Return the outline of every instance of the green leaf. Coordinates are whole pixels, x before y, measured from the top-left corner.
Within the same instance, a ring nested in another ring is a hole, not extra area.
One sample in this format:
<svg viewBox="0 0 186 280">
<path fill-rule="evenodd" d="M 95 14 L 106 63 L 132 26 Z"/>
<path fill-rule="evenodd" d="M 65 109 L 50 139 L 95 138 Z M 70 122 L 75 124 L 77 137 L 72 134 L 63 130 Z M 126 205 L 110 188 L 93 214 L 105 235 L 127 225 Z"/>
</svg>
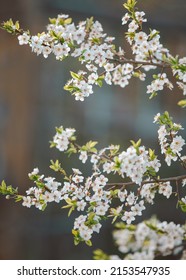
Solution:
<svg viewBox="0 0 186 280">
<path fill-rule="evenodd" d="M 97 44 L 98 46 L 101 42 L 101 39 L 99 38 L 92 38 L 91 41 L 92 43 L 96 45 Z"/>
<path fill-rule="evenodd" d="M 120 170 L 121 164 L 121 162 L 118 157 L 114 157 L 114 164 L 115 162 L 114 169 L 117 170 L 115 171 Z"/>
<path fill-rule="evenodd" d="M 49 22 L 52 24 L 56 24 L 56 18 L 49 18 Z"/>
<path fill-rule="evenodd" d="M 65 85 L 64 88 L 63 86 L 64 90 L 72 92 L 75 91 L 76 92 L 80 92 L 80 89 L 78 87 L 74 86 L 72 85 L 74 84 L 67 85 L 69 84 Z"/>
<path fill-rule="evenodd" d="M 53 170 L 57 172 L 61 170 L 61 163 L 60 165 L 59 160 L 56 160 L 55 163 L 52 159 L 51 162 L 50 160 L 51 164 L 49 167 Z"/>
<path fill-rule="evenodd" d="M 169 60 L 169 61 L 172 65 L 173 66 L 177 66 L 179 63 L 179 56 L 178 55 L 175 57 L 172 56 Z"/>
<path fill-rule="evenodd" d="M 80 243 L 80 239 L 79 232 L 80 231 L 72 229 L 72 233 L 74 236 L 74 245 L 78 245 Z"/>
<path fill-rule="evenodd" d="M 152 160 L 156 159 L 155 151 L 149 148 L 149 156 L 151 161 L 154 161 Z"/>
<path fill-rule="evenodd" d="M 139 148 L 141 144 L 141 139 L 140 139 L 136 142 L 135 142 L 132 140 L 130 141 L 132 144 L 134 148 Z"/>
<path fill-rule="evenodd" d="M 72 229 L 72 233 L 75 237 L 79 236 L 79 232 L 76 230 Z"/>
<path fill-rule="evenodd" d="M 102 87 L 104 78 L 106 76 L 102 75 L 100 76 L 99 77 L 96 81 L 96 85 L 97 83 L 99 87 Z"/>
<path fill-rule="evenodd" d="M 67 156 L 71 156 L 73 154 L 77 153 L 77 151 L 76 147 L 72 144 L 71 143 L 71 147 L 68 149 L 66 153 L 69 155 Z"/>
<path fill-rule="evenodd" d="M 178 204 L 180 207 L 182 211 L 182 212 L 186 212 L 186 204 L 182 201 L 180 200 L 179 199 Z"/>
<path fill-rule="evenodd" d="M 154 93 L 153 91 L 149 97 L 149 99 L 151 99 L 157 96 L 157 92 L 154 91 Z"/>
<path fill-rule="evenodd" d="M 0 194 L 5 195 L 13 195 L 17 194 L 18 191 L 16 190 L 18 189 L 14 189 L 11 185 L 7 186 L 4 180 L 1 182 L 0 189 Z"/>
<path fill-rule="evenodd" d="M 63 131 L 63 127 L 61 126 L 62 127 L 57 127 L 55 128 L 56 132 L 57 133 L 61 134 Z"/>
<path fill-rule="evenodd" d="M 96 260 L 109 260 L 110 259 L 109 255 L 108 255 L 101 250 L 102 249 L 97 249 L 93 251 L 93 259 Z"/>
<path fill-rule="evenodd" d="M 1 188 L 2 190 L 6 190 L 6 184 L 4 180 L 3 180 L 1 184 Z"/>
<path fill-rule="evenodd" d="M 135 231 L 136 230 L 136 226 L 134 225 L 127 225 L 123 222 L 119 222 L 115 224 L 115 227 L 118 229 L 128 229 L 130 231 Z"/>
<path fill-rule="evenodd" d="M 75 206 L 73 206 L 69 209 L 68 216 L 68 218 L 75 209 Z"/>
<path fill-rule="evenodd" d="M 164 113 L 164 117 L 168 120 L 170 120 L 170 116 L 168 111 L 165 111 Z"/>
<path fill-rule="evenodd" d="M 123 4 L 124 8 L 128 10 L 129 12 L 133 12 L 136 4 L 138 3 L 134 0 L 128 0 L 127 3 L 125 3 Z"/>
<path fill-rule="evenodd" d="M 58 145 L 52 141 L 48 142 L 50 143 L 50 148 L 56 147 Z"/>
<path fill-rule="evenodd" d="M 2 23 L 2 27 L 0 27 L 8 32 L 8 33 L 15 34 L 18 29 L 19 31 L 19 23 L 18 21 L 14 24 L 12 20 L 13 19 L 9 19 L 8 21 Z"/>
<path fill-rule="evenodd" d="M 49 167 L 56 172 L 59 172 L 65 176 L 67 175 L 65 170 L 61 167 L 61 164 L 58 159 L 57 161 L 56 159 L 55 163 L 52 159 L 50 162 L 52 163 Z"/>
<path fill-rule="evenodd" d="M 90 212 L 88 216 L 88 218 L 86 222 L 85 221 L 85 225 L 89 227 L 93 225 L 96 225 L 99 221 L 98 220 L 94 220 L 95 216 L 96 216 L 95 212 Z"/>
<path fill-rule="evenodd" d="M 42 206 L 41 210 L 44 211 L 46 209 L 47 205 L 47 203 L 44 203 Z"/>
<path fill-rule="evenodd" d="M 94 22 L 94 18 L 92 16 L 90 19 L 89 17 L 86 21 L 86 31 L 89 32 L 90 32 Z"/>
<path fill-rule="evenodd" d="M 74 238 L 74 244 L 75 246 L 79 245 L 80 241 L 79 239 Z"/>
<path fill-rule="evenodd" d="M 96 141 L 90 141 L 88 142 L 84 145 L 81 147 L 82 152 L 83 151 L 95 153 L 97 152 L 97 149 L 94 147 L 96 146 L 98 142 Z"/>
<path fill-rule="evenodd" d="M 92 244 L 91 240 L 87 240 L 86 242 L 85 240 L 86 245 L 91 246 L 92 246 Z"/>
<path fill-rule="evenodd" d="M 74 210 L 75 210 L 76 206 L 76 201 L 74 200 L 70 200 L 72 199 L 68 198 L 64 201 L 66 201 L 67 205 L 63 206 L 62 209 L 65 209 L 70 208 L 68 214 L 69 217 Z"/>
<path fill-rule="evenodd" d="M 64 20 L 64 24 L 67 24 L 65 25 L 70 24 L 72 23 L 72 18 L 68 18 Z"/>
<path fill-rule="evenodd" d="M 177 103 L 180 107 L 185 108 L 186 106 L 186 99 L 182 99 L 184 100 L 181 100 Z"/>
<path fill-rule="evenodd" d="M 65 41 L 63 37 L 62 38 L 62 33 L 61 32 L 57 33 L 53 30 L 52 31 L 51 29 L 50 34 L 53 38 L 58 40 L 58 42 L 59 40 L 62 45 Z"/>
<path fill-rule="evenodd" d="M 23 196 L 21 195 L 16 195 L 15 200 L 15 202 L 18 202 L 22 200 L 23 198 Z"/>
<path fill-rule="evenodd" d="M 110 149 L 109 154 L 110 157 L 113 157 L 117 155 L 120 148 L 120 145 L 112 145 L 114 146 Z"/>
<path fill-rule="evenodd" d="M 151 223 L 146 221 L 145 223 L 150 229 L 155 231 L 160 234 L 164 234 L 166 232 L 160 229 L 155 225 Z"/>
<path fill-rule="evenodd" d="M 68 198 L 65 200 L 69 207 L 70 205 L 70 208 L 73 204 L 73 200 L 72 200 L 69 198 Z M 67 204 L 66 206 L 61 207 L 63 208 L 67 208 Z"/>
<path fill-rule="evenodd" d="M 141 144 L 141 139 L 140 139 L 136 142 L 135 142 L 132 140 L 130 141 L 135 149 L 136 149 L 136 152 L 139 156 L 140 151 L 139 153 L 139 148 Z"/>
<path fill-rule="evenodd" d="M 110 190 L 110 195 L 112 198 L 116 198 L 118 195 L 118 191 L 120 190 L 116 189 L 114 190 Z"/>
<path fill-rule="evenodd" d="M 79 80 L 81 80 L 81 76 L 74 72 L 70 71 L 70 73 L 72 77 L 73 78 Z"/>
<path fill-rule="evenodd" d="M 147 167 L 147 171 L 145 172 L 145 176 L 146 174 L 149 178 L 149 176 L 152 177 L 156 177 L 156 172 L 154 168 L 152 167 Z"/>
<path fill-rule="evenodd" d="M 151 29 L 150 28 L 149 40 L 151 40 L 155 37 L 161 32 L 158 31 L 154 32 L 153 30 L 153 33 Z"/>
<path fill-rule="evenodd" d="M 135 33 L 133 32 L 125 32 L 126 37 L 131 37 L 129 38 L 134 39 L 135 35 Z"/>
<path fill-rule="evenodd" d="M 100 79 L 98 79 L 97 78 L 96 83 L 99 87 L 102 87 L 103 83 L 104 82 Z"/>
<path fill-rule="evenodd" d="M 45 184 L 44 183 L 40 181 L 37 181 L 35 182 L 39 189 L 40 188 L 42 189 L 45 188 Z"/>
</svg>

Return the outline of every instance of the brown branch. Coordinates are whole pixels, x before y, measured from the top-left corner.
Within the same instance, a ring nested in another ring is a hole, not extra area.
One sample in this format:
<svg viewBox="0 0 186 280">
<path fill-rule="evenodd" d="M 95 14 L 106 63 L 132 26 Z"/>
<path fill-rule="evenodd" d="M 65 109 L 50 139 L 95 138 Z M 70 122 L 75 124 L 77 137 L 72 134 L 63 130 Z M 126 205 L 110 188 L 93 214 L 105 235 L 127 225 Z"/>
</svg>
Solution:
<svg viewBox="0 0 186 280">
<path fill-rule="evenodd" d="M 171 181 L 175 181 L 177 182 L 181 180 L 186 179 L 186 175 L 181 175 L 179 176 L 166 178 L 153 180 L 148 180 L 142 181 L 141 186 L 145 185 L 146 184 L 161 183 Z M 107 186 L 116 187 L 118 186 L 123 187 L 127 186 L 136 185 L 136 183 L 132 182 L 124 182 L 122 183 L 109 183 L 105 185 Z"/>
<path fill-rule="evenodd" d="M 180 196 L 179 189 L 178 181 L 176 181 L 176 191 L 178 198 L 178 202 L 180 200 Z"/>
<path fill-rule="evenodd" d="M 123 64 L 126 63 L 133 64 L 139 66 L 139 65 L 142 66 L 154 66 L 162 68 L 171 68 L 170 64 L 166 62 L 158 63 L 153 62 L 149 61 L 138 61 L 130 59 L 125 59 L 127 58 L 119 59 L 115 58 L 113 59 L 109 59 L 107 60 Z"/>
</svg>

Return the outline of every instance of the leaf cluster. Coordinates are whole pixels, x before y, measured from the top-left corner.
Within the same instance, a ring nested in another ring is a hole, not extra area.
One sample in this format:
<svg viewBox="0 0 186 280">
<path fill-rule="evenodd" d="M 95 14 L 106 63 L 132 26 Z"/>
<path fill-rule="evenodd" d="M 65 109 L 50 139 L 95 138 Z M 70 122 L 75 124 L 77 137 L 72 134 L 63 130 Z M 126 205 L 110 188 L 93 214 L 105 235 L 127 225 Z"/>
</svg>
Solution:
<svg viewBox="0 0 186 280">
<path fill-rule="evenodd" d="M 12 185 L 7 186 L 4 180 L 1 182 L 0 189 L 0 194 L 4 195 L 8 195 L 12 196 L 17 194 L 18 192 L 17 187 L 16 189 L 11 186 Z"/>
</svg>

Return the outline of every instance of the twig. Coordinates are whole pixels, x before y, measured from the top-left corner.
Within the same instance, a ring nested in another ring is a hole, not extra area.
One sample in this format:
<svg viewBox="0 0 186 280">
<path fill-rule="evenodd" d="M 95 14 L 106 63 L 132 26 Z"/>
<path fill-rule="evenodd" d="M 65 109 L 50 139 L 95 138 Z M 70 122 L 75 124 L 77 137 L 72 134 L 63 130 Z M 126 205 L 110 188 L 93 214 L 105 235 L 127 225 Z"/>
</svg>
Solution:
<svg viewBox="0 0 186 280">
<path fill-rule="evenodd" d="M 181 175 L 179 176 L 166 178 L 153 180 L 148 180 L 142 181 L 141 186 L 145 185 L 146 184 L 161 183 L 171 181 L 175 181 L 177 182 L 181 180 L 186 179 L 186 175 Z M 120 183 L 109 183 L 105 186 L 112 186 L 110 187 L 114 186 L 116 187 L 118 186 L 122 186 L 120 187 L 127 186 L 136 185 L 136 183 L 132 182 L 124 182 Z"/>
<path fill-rule="evenodd" d="M 171 67 L 169 63 L 164 62 L 160 63 L 157 63 L 149 61 L 138 61 L 130 59 L 125 59 L 127 58 L 119 59 L 115 58 L 113 59 L 108 59 L 108 60 L 119 63 L 127 63 L 136 65 L 147 66 L 154 66 L 162 68 L 169 68 Z"/>
</svg>

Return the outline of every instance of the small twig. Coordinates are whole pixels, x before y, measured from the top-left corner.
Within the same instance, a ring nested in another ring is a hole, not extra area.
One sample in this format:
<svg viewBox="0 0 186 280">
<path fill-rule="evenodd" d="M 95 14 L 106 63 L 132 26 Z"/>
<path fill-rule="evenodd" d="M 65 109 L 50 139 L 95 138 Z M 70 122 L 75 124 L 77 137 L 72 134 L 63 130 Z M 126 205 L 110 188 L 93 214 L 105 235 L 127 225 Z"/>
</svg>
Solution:
<svg viewBox="0 0 186 280">
<path fill-rule="evenodd" d="M 178 182 L 177 180 L 176 182 L 176 190 L 178 198 L 178 201 L 180 201 L 179 187 Z"/>
</svg>

